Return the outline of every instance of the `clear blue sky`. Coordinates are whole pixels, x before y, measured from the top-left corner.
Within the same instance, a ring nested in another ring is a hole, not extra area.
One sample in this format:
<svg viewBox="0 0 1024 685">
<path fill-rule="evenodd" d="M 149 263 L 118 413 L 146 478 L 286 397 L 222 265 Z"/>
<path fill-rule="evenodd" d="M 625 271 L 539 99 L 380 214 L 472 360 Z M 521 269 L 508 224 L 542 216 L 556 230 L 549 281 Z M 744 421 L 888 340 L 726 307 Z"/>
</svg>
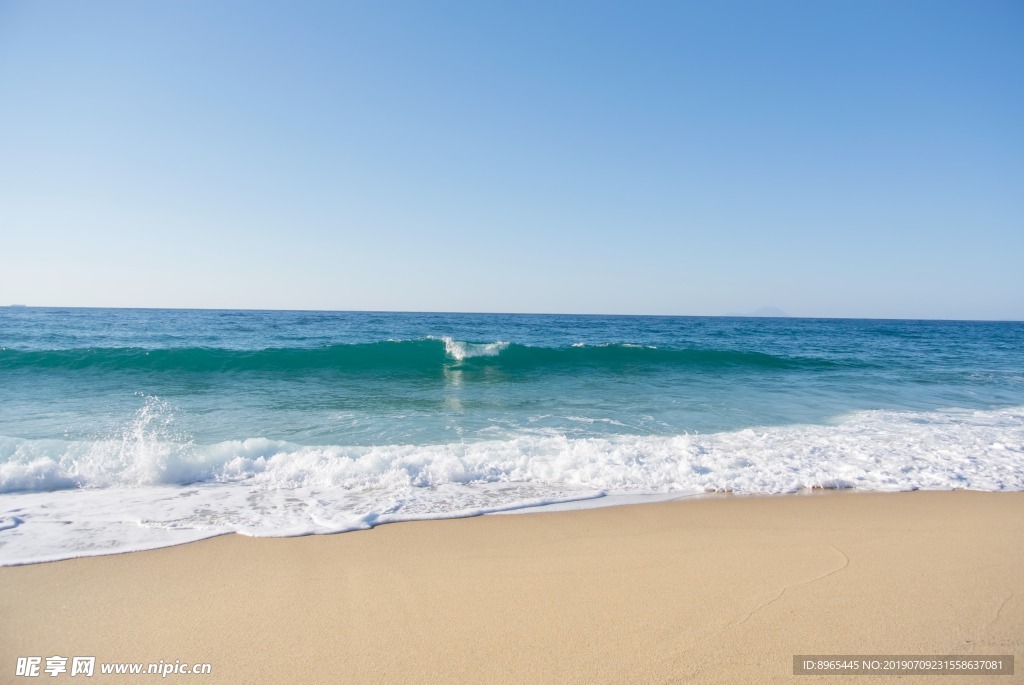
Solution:
<svg viewBox="0 0 1024 685">
<path fill-rule="evenodd" d="M 418 2 L 0 2 L 0 304 L 111 306 L 718 314 L 774 305 L 793 315 L 1024 319 L 1024 2 L 995 0 L 954 2 Z"/>
</svg>

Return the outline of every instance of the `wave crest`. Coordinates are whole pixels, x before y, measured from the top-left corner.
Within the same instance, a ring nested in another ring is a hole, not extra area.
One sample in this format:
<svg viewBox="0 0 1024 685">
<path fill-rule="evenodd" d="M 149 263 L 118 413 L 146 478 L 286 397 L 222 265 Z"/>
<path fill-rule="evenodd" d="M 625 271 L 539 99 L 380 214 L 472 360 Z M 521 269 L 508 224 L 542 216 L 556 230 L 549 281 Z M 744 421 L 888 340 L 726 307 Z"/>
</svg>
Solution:
<svg viewBox="0 0 1024 685">
<path fill-rule="evenodd" d="M 461 361 L 468 358 L 481 357 L 492 357 L 496 356 L 509 347 L 510 343 L 501 341 L 490 343 L 471 343 L 452 339 L 451 337 L 446 336 L 440 339 L 444 342 L 446 355 L 456 361 Z"/>
</svg>

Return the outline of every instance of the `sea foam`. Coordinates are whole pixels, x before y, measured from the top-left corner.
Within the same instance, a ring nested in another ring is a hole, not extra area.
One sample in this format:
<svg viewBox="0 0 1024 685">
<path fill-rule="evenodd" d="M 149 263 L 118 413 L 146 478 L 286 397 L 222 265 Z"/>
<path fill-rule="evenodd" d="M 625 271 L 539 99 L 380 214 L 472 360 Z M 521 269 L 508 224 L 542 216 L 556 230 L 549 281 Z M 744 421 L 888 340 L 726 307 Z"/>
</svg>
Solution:
<svg viewBox="0 0 1024 685">
<path fill-rule="evenodd" d="M 533 434 L 502 440 L 416 445 L 348 446 L 309 446 L 258 437 L 199 445 L 176 436 L 166 406 L 152 398 L 120 436 L 94 441 L 32 440 L 0 436 L 0 492 L 6 493 L 0 515 L 0 564 L 11 564 L 163 546 L 229 532 L 266 536 L 342 532 L 394 521 L 465 516 L 614 495 L 675 494 L 680 496 L 711 492 L 778 494 L 809 488 L 853 488 L 871 491 L 932 489 L 1024 490 L 1024 408 L 919 412 L 866 411 L 849 414 L 828 425 L 796 425 L 754 428 L 721 433 L 577 438 Z"/>
<path fill-rule="evenodd" d="M 440 339 L 444 342 L 446 355 L 452 359 L 457 361 L 461 361 L 468 358 L 481 357 L 491 357 L 496 356 L 509 347 L 510 342 L 498 341 L 490 343 L 472 343 L 455 340 L 447 336 Z"/>
</svg>

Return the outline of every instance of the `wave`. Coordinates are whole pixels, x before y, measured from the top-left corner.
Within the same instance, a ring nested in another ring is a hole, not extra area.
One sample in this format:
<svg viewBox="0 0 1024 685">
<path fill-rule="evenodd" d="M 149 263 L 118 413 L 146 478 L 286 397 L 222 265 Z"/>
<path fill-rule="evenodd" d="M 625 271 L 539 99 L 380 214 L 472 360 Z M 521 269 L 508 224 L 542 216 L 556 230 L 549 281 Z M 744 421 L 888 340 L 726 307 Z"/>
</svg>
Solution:
<svg viewBox="0 0 1024 685">
<path fill-rule="evenodd" d="M 370 446 L 302 445 L 262 437 L 201 445 L 175 440 L 160 412 L 167 410 L 159 400 L 148 403 L 120 437 L 93 441 L 33 440 L 0 436 L 0 492 L 211 483 L 246 483 L 275 488 L 316 487 L 350 490 L 508 482 L 557 484 L 601 490 L 716 491 L 778 493 L 813 487 L 863 487 L 869 489 L 897 489 L 971 487 L 982 489 L 1024 489 L 1024 408 L 986 411 L 956 410 L 929 412 L 872 411 L 855 413 L 836 425 L 803 425 L 757 428 L 703 435 L 649 436 L 626 435 L 597 438 L 526 435 L 513 439 L 426 445 L 404 444 Z"/>
<path fill-rule="evenodd" d="M 258 437 L 203 445 L 174 439 L 161 417 L 162 406 L 155 400 L 119 438 L 95 441 L 33 440 L 0 436 L 0 492 L 5 493 L 0 514 L 0 566 L 157 547 L 233 532 L 266 537 L 341 532 L 394 521 L 465 516 L 513 509 L 605 497 L 679 496 L 709 492 L 776 494 L 811 488 L 852 488 L 871 491 L 929 489 L 1024 490 L 1024 408 L 984 411 L 889 412 L 875 411 L 853 413 L 835 424 L 754 428 L 705 435 L 639 436 L 575 439 L 563 435 L 527 436 L 504 440 L 426 445 L 308 446 Z"/>
<path fill-rule="evenodd" d="M 348 372 L 388 370 L 415 373 L 438 373 L 454 364 L 466 367 L 496 367 L 507 371 L 572 369 L 582 367 L 615 369 L 653 367 L 680 367 L 765 370 L 834 367 L 838 362 L 814 358 L 781 356 L 761 352 L 703 348 L 669 349 L 627 343 L 595 345 L 577 344 L 565 347 L 539 347 L 501 341 L 478 343 L 442 338 L 334 345 L 317 348 L 272 348 L 253 350 L 196 347 L 182 348 L 111 348 L 101 347 L 47 350 L 0 349 L 0 370 L 87 369 L 106 371 L 211 372 L 289 372 L 315 370 L 334 370 Z"/>
</svg>

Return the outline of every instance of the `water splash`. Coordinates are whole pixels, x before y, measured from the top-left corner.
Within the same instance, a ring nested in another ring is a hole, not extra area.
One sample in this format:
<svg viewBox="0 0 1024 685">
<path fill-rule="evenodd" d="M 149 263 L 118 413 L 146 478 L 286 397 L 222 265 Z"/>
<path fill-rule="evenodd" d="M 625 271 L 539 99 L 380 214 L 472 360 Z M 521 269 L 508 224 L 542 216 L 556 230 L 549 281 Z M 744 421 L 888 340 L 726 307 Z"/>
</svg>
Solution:
<svg viewBox="0 0 1024 685">
<path fill-rule="evenodd" d="M 461 361 L 468 358 L 479 357 L 493 357 L 498 355 L 509 346 L 509 342 L 498 341 L 490 343 L 470 343 L 456 340 L 446 336 L 441 339 L 445 345 L 445 352 L 447 356 L 456 361 Z"/>
</svg>

